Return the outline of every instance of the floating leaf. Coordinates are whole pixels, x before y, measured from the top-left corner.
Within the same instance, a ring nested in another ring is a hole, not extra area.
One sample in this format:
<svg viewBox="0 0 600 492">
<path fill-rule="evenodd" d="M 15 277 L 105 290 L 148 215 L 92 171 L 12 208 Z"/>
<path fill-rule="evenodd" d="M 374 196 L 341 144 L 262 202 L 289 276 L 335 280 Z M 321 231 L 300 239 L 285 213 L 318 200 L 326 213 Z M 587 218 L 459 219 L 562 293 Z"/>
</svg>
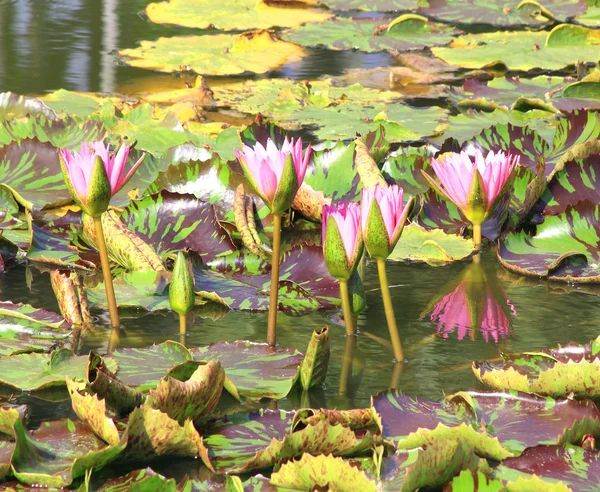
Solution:
<svg viewBox="0 0 600 492">
<path fill-rule="evenodd" d="M 298 7 L 299 1 L 289 7 L 279 7 L 275 4 L 261 0 L 241 0 L 234 3 L 224 3 L 216 6 L 209 0 L 171 0 L 148 4 L 145 13 L 151 21 L 157 23 L 202 29 L 215 28 L 222 30 L 234 30 L 265 29 L 273 27 L 291 27 L 310 22 L 319 22 L 330 18 L 331 14 L 324 10 L 311 9 Z"/>
<path fill-rule="evenodd" d="M 65 377 L 81 379 L 85 378 L 85 372 L 88 356 L 75 356 L 70 350 L 63 348 L 48 354 L 36 353 L 22 354 L 0 357 L 0 383 L 24 391 L 32 391 L 65 385 Z M 115 371 L 117 366 L 113 361 L 106 361 L 107 365 L 111 371 Z"/>
<path fill-rule="evenodd" d="M 379 12 L 389 12 L 403 10 L 410 10 L 416 8 L 416 2 L 413 0 L 328 0 L 324 2 L 330 9 L 338 11 L 355 10 Z"/>
<path fill-rule="evenodd" d="M 319 387 L 324 383 L 327 373 L 329 363 L 330 347 L 329 327 L 325 327 L 319 330 L 314 330 L 305 355 L 300 368 L 300 379 L 303 389 L 307 390 L 313 387 Z"/>
<path fill-rule="evenodd" d="M 217 220 L 213 206 L 207 202 L 199 200 L 191 195 L 182 195 L 165 191 L 158 194 L 147 196 L 141 200 L 132 201 L 130 205 L 121 216 L 123 223 L 140 238 L 152 247 L 163 258 L 179 250 L 189 250 L 197 252 L 204 261 L 209 261 L 218 256 L 225 255 L 232 252 L 236 249 L 229 235 Z"/>
<path fill-rule="evenodd" d="M 595 382 L 600 376 L 600 343 L 594 340 L 587 344 L 580 345 L 573 343 L 553 349 L 546 349 L 535 352 L 512 355 L 503 355 L 503 362 L 473 362 L 473 371 L 478 379 L 485 384 L 495 389 L 502 390 L 507 389 L 550 396 L 555 398 L 566 397 L 572 394 L 577 397 L 597 397 L 599 393 Z"/>
<path fill-rule="evenodd" d="M 218 360 L 224 368 L 228 378 L 233 384 L 241 396 L 250 399 L 272 398 L 277 399 L 284 398 L 290 391 L 298 375 L 303 355 L 294 349 L 274 349 L 266 344 L 243 341 L 229 342 L 219 342 L 206 347 L 200 347 L 193 350 L 194 360 Z"/>
<path fill-rule="evenodd" d="M 122 477 L 109 479 L 103 485 L 98 488 L 98 492 L 136 492 L 149 491 L 174 492 L 178 491 L 177 482 L 172 478 L 168 479 L 152 470 L 150 467 L 140 470 L 135 470 Z"/>
<path fill-rule="evenodd" d="M 592 61 L 596 59 L 597 47 L 600 43 L 600 36 L 597 31 L 581 26 L 562 24 L 553 29 L 549 34 L 545 32 L 498 32 L 478 34 L 469 34 L 460 36 L 451 43 L 450 47 L 432 48 L 433 53 L 448 63 L 458 65 L 465 68 L 473 68 L 488 67 L 499 64 L 511 70 L 530 70 L 536 68 L 542 68 L 548 70 L 557 70 L 576 63 L 581 60 Z"/>
<path fill-rule="evenodd" d="M 268 31 L 258 31 L 235 35 L 224 34 L 197 36 L 183 36 L 167 38 L 160 38 L 156 41 L 142 41 L 139 48 L 121 50 L 119 54 L 126 63 L 131 66 L 167 72 L 192 70 L 201 75 L 230 75 L 250 73 L 264 73 L 277 68 L 294 57 L 298 58 L 303 53 L 301 48 L 296 45 L 279 40 Z"/>
<path fill-rule="evenodd" d="M 600 271 L 598 267 L 600 260 L 598 229 L 600 226 L 598 205 L 588 201 L 582 201 L 567 206 L 564 212 L 559 215 L 546 217 L 543 223 L 537 226 L 535 234 L 531 235 L 524 231 L 511 233 L 501 245 L 498 251 L 499 260 L 504 267 L 519 274 L 550 278 L 554 280 L 588 282 L 600 282 Z"/>
<path fill-rule="evenodd" d="M 27 257 L 30 261 L 44 263 L 61 268 L 78 268 L 82 270 L 91 270 L 95 269 L 95 264 L 81 258 L 76 247 L 71 244 L 71 238 L 69 234 L 59 230 L 52 230 L 46 226 L 41 227 L 31 223 L 31 243 L 27 251 Z"/>
<path fill-rule="evenodd" d="M 473 242 L 460 236 L 448 234 L 438 229 L 427 230 L 417 224 L 410 224 L 404 228 L 401 239 L 397 244 L 394 250 L 389 257 L 390 260 L 399 261 L 424 262 L 433 266 L 438 266 L 446 263 L 463 259 L 473 253 L 474 249 Z"/>
<path fill-rule="evenodd" d="M 156 387 L 160 379 L 166 376 L 167 372 L 176 365 L 192 359 L 192 354 L 182 345 L 171 340 L 157 345 L 142 349 L 129 348 L 119 349 L 104 358 L 108 366 L 110 362 L 119 368 L 117 376 L 124 384 L 134 387 L 141 391 Z"/>
<path fill-rule="evenodd" d="M 298 460 L 288 461 L 276 472 L 271 475 L 271 485 L 287 490 L 311 490 L 315 489 L 338 490 L 344 490 L 350 492 L 374 492 L 378 490 L 375 484 L 367 478 L 364 472 L 352 466 L 341 458 L 328 455 L 311 456 L 310 454 L 305 454 Z"/>
<path fill-rule="evenodd" d="M 65 341 L 70 333 L 70 325 L 58 314 L 25 304 L 14 304 L 10 301 L 0 302 L 0 354 L 5 356 L 22 352 L 40 351 L 49 349 L 55 345 Z"/>
<path fill-rule="evenodd" d="M 570 18 L 585 11 L 585 4 L 576 0 L 543 0 L 538 3 L 537 1 L 503 0 L 495 2 L 487 2 L 480 0 L 476 0 L 470 3 L 467 10 L 461 0 L 440 0 L 427 2 L 418 10 L 425 15 L 447 22 L 454 22 L 468 24 L 489 24 L 499 26 L 533 26 L 565 21 Z"/>
<path fill-rule="evenodd" d="M 334 50 L 358 50 L 366 52 L 374 52 L 386 50 L 393 50 L 402 51 L 447 44 L 457 32 L 454 28 L 446 25 L 429 22 L 424 17 L 407 14 L 394 20 L 382 18 L 372 19 L 360 17 L 352 18 L 335 18 L 325 22 L 307 24 L 288 31 L 283 35 L 284 39 L 307 47 L 323 47 Z"/>
</svg>

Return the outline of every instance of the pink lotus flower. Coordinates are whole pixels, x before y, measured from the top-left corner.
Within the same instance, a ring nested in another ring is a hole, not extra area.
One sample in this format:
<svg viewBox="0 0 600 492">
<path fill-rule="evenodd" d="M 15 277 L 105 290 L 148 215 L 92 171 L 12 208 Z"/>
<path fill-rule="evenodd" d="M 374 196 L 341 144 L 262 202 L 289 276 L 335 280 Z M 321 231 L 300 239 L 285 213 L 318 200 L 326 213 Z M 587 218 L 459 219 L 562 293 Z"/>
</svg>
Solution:
<svg viewBox="0 0 600 492">
<path fill-rule="evenodd" d="M 81 204 L 83 209 L 88 209 L 92 204 L 88 203 L 91 195 L 98 191 L 97 187 L 104 188 L 104 183 L 94 175 L 94 169 L 98 156 L 103 166 L 110 189 L 110 196 L 103 196 L 101 201 L 110 200 L 128 181 L 144 159 L 145 154 L 134 164 L 128 172 L 124 173 L 124 168 L 131 148 L 124 143 L 116 153 L 110 154 L 108 145 L 104 145 L 102 141 L 97 141 L 89 144 L 83 142 L 79 152 L 72 152 L 67 149 L 59 149 L 59 155 L 64 168 L 65 179 L 75 199 Z"/>
<path fill-rule="evenodd" d="M 468 219 L 474 224 L 481 224 L 491 212 L 495 201 L 499 197 L 513 173 L 520 159 L 518 155 L 505 154 L 501 151 L 496 153 L 490 151 L 484 160 L 481 150 L 476 150 L 474 157 L 469 156 L 466 152 L 445 154 L 437 159 L 432 159 L 431 163 L 434 170 L 441 183 L 441 188 L 427 173 L 423 172 L 425 176 L 436 190 L 457 205 Z"/>
<path fill-rule="evenodd" d="M 430 315 L 431 321 L 438 324 L 436 332 L 446 338 L 456 330 L 458 339 L 462 340 L 467 334 L 473 339 L 475 330 L 480 329 L 486 342 L 492 339 L 496 343 L 502 338 L 506 338 L 510 332 L 510 311 L 516 318 L 517 314 L 514 307 L 506 297 L 501 288 L 492 290 L 484 278 L 477 278 L 475 272 L 467 270 L 466 274 L 458 286 L 451 292 L 445 295 L 435 306 Z"/>
<path fill-rule="evenodd" d="M 273 212 L 280 212 L 290 207 L 299 187 L 303 182 L 311 154 L 311 148 L 310 143 L 303 155 L 302 138 L 295 141 L 286 137 L 280 150 L 272 139 L 268 139 L 266 147 L 258 142 L 252 147 L 243 144 L 242 151 L 234 150 L 235 155 L 240 163 L 249 182 L 254 189 L 261 197 Z M 291 156 L 292 167 L 286 170 L 286 164 Z"/>
<path fill-rule="evenodd" d="M 360 208 L 358 203 L 351 203 L 347 205 L 341 202 L 336 205 L 323 205 L 322 239 L 325 261 L 332 276 L 341 279 L 348 279 L 354 270 L 362 252 L 363 245 L 360 227 Z"/>
<path fill-rule="evenodd" d="M 412 204 L 412 199 L 405 204 L 403 202 L 403 189 L 395 185 L 381 187 L 378 183 L 374 189 L 364 188 L 362 192 L 361 203 L 361 220 L 363 237 L 369 254 L 375 258 L 380 257 L 385 259 L 393 250 L 400 237 Z M 379 209 L 373 209 L 374 204 Z"/>
</svg>

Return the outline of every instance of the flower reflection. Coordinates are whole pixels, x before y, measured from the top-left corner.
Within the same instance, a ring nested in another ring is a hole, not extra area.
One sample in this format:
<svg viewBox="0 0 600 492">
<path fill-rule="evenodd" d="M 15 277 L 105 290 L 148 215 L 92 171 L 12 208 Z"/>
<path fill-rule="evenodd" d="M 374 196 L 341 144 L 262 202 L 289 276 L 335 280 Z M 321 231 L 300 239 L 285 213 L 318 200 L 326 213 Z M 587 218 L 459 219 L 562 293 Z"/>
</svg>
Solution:
<svg viewBox="0 0 600 492">
<path fill-rule="evenodd" d="M 435 305 L 427 310 L 431 321 L 437 323 L 437 333 L 446 338 L 456 330 L 459 341 L 467 336 L 474 340 L 478 329 L 487 343 L 491 340 L 495 343 L 509 335 L 512 327 L 512 316 L 517 316 L 516 311 L 495 277 L 486 275 L 484 270 L 480 264 L 472 264 L 467 267 L 456 280 L 446 287 L 445 292 L 442 296 L 434 301 Z"/>
</svg>

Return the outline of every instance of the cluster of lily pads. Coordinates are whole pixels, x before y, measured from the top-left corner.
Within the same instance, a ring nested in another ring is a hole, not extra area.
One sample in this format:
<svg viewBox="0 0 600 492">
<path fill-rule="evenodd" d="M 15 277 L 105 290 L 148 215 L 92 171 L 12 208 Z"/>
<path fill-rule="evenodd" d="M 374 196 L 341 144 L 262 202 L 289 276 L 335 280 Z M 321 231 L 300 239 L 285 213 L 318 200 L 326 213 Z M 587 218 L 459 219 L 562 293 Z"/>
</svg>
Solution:
<svg viewBox="0 0 600 492">
<path fill-rule="evenodd" d="M 502 201 L 480 225 L 485 247 L 494 249 L 501 264 L 512 272 L 555 281 L 600 282 L 600 157 L 599 76 L 585 62 L 597 62 L 599 8 L 579 1 L 473 2 L 466 11 L 461 1 L 420 2 L 403 0 L 299 2 L 172 0 L 147 6 L 149 21 L 209 30 L 202 35 L 162 38 L 119 53 L 127 64 L 157 70 L 195 73 L 203 76 L 263 73 L 310 54 L 311 49 L 387 51 L 400 66 L 351 71 L 336 78 L 310 81 L 270 78 L 215 85 L 199 77 L 182 90 L 124 96 L 75 93 L 61 90 L 38 98 L 0 93 L 0 249 L 3 270 L 25 262 L 49 274 L 61 313 L 4 300 L 0 307 L 0 457 L 0 485 L 7 490 L 38 486 L 109 490 L 415 490 L 428 487 L 449 490 L 597 490 L 600 462 L 594 439 L 600 435 L 600 413 L 591 399 L 600 397 L 600 341 L 502 357 L 501 361 L 473 362 L 474 375 L 493 391 L 460 392 L 435 403 L 410 397 L 393 388 L 372 397 L 371 407 L 347 410 L 314 408 L 328 369 L 329 329 L 316 330 L 304 356 L 299 351 L 243 341 L 220 342 L 203 348 L 168 342 L 146 348 L 119 348 L 118 330 L 111 332 L 107 355 L 82 350 L 96 323 L 92 315 L 107 308 L 107 277 L 99 276 L 99 236 L 85 203 L 74 204 L 62 174 L 58 149 L 78 150 L 83 142 L 103 141 L 115 149 L 125 142 L 133 144 L 130 159 L 145 161 L 115 193 L 101 220 L 109 263 L 103 272 L 113 284 L 119 309 L 169 310 L 170 279 L 188 272 L 174 264 L 182 250 L 190 257 L 194 287 L 183 309 L 215 320 L 231 310 L 267 311 L 273 260 L 273 208 L 249 181 L 234 151 L 272 141 L 279 145 L 297 129 L 313 140 L 312 156 L 292 204 L 281 211 L 282 238 L 276 300 L 280 311 L 296 316 L 339 308 L 340 291 L 323 258 L 321 220 L 325 206 L 359 201 L 363 190 L 385 184 L 398 185 L 414 203 L 400 239 L 387 260 L 445 265 L 476 254 L 469 220 L 449 197 L 430 187 L 426 175 L 436 175 L 432 160 L 448 152 L 502 152 L 520 158 Z M 463 308 L 464 325 L 480 325 L 487 341 L 507 337 L 511 308 L 499 288 L 489 287 L 476 261 L 429 311 L 447 337 L 456 306 Z M 27 403 L 48 399 L 65 400 L 73 415 L 28 426 Z M 355 270 L 348 277 L 350 317 L 366 308 L 361 275 Z M 177 481 L 144 467 L 179 462 L 201 470 Z M 340 395 L 354 372 L 357 337 L 347 335 Z M 463 34 L 470 23 L 486 26 L 479 34 Z M 282 398 L 297 411 L 278 410 Z M 426 99 L 429 107 L 410 105 Z"/>
</svg>

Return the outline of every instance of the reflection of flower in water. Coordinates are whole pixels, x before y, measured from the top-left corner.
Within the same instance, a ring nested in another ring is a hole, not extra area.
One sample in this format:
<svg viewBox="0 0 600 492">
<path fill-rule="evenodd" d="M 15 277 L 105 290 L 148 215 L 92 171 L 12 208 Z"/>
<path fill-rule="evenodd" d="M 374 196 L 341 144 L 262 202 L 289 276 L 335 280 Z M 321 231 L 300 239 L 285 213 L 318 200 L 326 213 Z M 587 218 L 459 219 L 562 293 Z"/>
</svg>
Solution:
<svg viewBox="0 0 600 492">
<path fill-rule="evenodd" d="M 436 333 L 446 338 L 456 329 L 459 341 L 467 335 L 474 338 L 476 328 L 480 329 L 486 342 L 492 338 L 495 343 L 508 336 L 511 326 L 511 315 L 518 316 L 515 309 L 500 286 L 488 284 L 484 275 L 477 265 L 472 265 L 466 269 L 458 286 L 439 301 L 431 311 L 430 320 L 438 324 Z"/>
</svg>

